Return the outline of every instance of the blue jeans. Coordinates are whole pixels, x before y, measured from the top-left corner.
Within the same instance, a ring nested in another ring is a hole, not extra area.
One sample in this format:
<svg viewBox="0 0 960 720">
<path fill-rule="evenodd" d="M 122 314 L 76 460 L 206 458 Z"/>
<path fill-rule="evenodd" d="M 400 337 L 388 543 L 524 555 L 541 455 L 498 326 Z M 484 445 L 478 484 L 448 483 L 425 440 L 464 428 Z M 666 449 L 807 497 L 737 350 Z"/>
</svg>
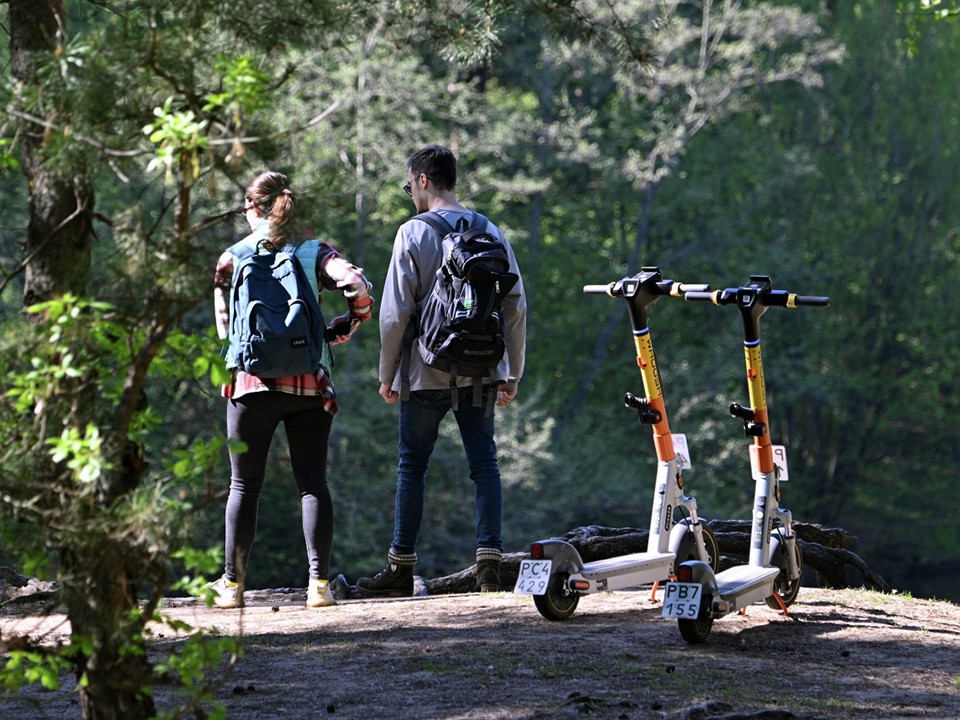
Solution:
<svg viewBox="0 0 960 720">
<path fill-rule="evenodd" d="M 395 512 L 395 527 L 392 548 L 400 554 L 414 553 L 423 515 L 427 468 L 438 436 L 440 422 L 451 409 L 450 390 L 411 391 L 409 400 L 401 402 L 400 412 L 399 457 Z M 477 546 L 502 550 L 502 490 L 494 434 L 494 411 L 486 415 L 489 387 L 485 387 L 481 407 L 473 407 L 473 389 L 469 387 L 459 389 L 458 410 L 454 412 L 462 440 L 471 478 L 475 485 L 476 502 Z"/>
</svg>

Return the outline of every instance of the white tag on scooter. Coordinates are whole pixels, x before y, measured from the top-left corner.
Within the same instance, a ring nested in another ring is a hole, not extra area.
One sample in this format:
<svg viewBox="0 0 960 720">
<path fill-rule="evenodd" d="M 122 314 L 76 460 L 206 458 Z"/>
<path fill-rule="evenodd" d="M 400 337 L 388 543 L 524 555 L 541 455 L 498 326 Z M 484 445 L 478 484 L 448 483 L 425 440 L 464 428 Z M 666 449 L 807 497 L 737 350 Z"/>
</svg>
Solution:
<svg viewBox="0 0 960 720">
<path fill-rule="evenodd" d="M 786 448 L 782 445 L 774 445 L 771 447 L 778 480 L 782 482 L 789 480 Z"/>
<path fill-rule="evenodd" d="M 681 469 L 686 470 L 692 469 L 691 459 L 685 434 L 679 433 L 670 433 L 678 463 Z"/>
<path fill-rule="evenodd" d="M 786 448 L 782 445 L 771 445 L 775 472 L 778 480 L 782 482 L 789 480 L 788 468 Z M 751 446 L 750 458 L 753 475 L 756 476 L 759 472 L 757 453 L 754 449 L 757 446 Z"/>
</svg>

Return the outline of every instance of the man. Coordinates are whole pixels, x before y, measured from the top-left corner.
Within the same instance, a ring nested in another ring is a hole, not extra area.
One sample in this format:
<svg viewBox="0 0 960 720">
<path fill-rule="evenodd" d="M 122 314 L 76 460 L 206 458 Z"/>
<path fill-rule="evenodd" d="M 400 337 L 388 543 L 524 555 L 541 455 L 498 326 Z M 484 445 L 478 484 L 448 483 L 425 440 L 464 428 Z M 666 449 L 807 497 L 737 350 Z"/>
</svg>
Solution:
<svg viewBox="0 0 960 720">
<path fill-rule="evenodd" d="M 471 477 L 476 487 L 478 589 L 485 592 L 498 591 L 502 544 L 502 491 L 494 433 L 494 416 L 488 394 L 496 393 L 495 406 L 507 406 L 515 398 L 524 367 L 526 304 L 521 279 L 502 302 L 506 351 L 496 371 L 495 382 L 483 386 L 483 396 L 479 406 L 473 402 L 472 378 L 459 378 L 457 408 L 452 408 L 449 373 L 426 366 L 415 349 L 409 353 L 409 398 L 400 402 L 399 458 L 395 510 L 395 529 L 386 567 L 374 577 L 359 578 L 356 589 L 365 597 L 400 597 L 413 595 L 413 567 L 417 561 L 416 542 L 422 521 L 427 469 L 443 417 L 452 409 L 459 427 Z M 400 399 L 401 369 L 405 330 L 415 320 L 416 308 L 431 291 L 442 260 L 442 236 L 425 221 L 413 218 L 398 229 L 385 282 L 380 313 L 381 348 L 379 372 L 380 395 L 389 405 Z M 432 144 L 414 153 L 407 162 L 407 183 L 403 188 L 411 197 L 418 213 L 431 211 L 444 217 L 451 226 L 460 229 L 470 224 L 475 215 L 458 201 L 456 192 L 457 170 L 455 155 L 447 148 Z M 510 259 L 510 272 L 520 276 L 513 250 L 492 222 L 486 230 L 503 241 Z"/>
</svg>

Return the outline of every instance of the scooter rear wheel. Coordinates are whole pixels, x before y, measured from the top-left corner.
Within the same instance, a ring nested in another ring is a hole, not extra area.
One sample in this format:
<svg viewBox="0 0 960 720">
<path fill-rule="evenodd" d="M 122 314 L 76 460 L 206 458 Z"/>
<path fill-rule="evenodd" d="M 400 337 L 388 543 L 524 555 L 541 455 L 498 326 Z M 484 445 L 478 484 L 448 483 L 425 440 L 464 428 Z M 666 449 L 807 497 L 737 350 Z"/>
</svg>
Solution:
<svg viewBox="0 0 960 720">
<path fill-rule="evenodd" d="M 698 618 L 694 619 L 678 619 L 678 628 L 683 639 L 691 644 L 700 644 L 706 641 L 711 631 L 714 619 L 709 612 L 712 602 L 712 598 L 704 595 L 701 601 L 701 605 Z"/>
<path fill-rule="evenodd" d="M 796 599 L 799 593 L 802 575 L 803 565 L 802 552 L 798 541 L 794 541 L 793 546 L 797 566 L 800 572 L 795 580 L 791 581 L 788 577 L 784 558 L 784 564 L 775 582 L 775 588 L 785 606 L 789 607 Z M 776 610 L 781 610 L 781 607 L 776 598 L 772 595 L 764 599 L 767 606 Z"/>
<path fill-rule="evenodd" d="M 569 576 L 567 573 L 556 573 L 549 579 L 546 592 L 542 595 L 534 595 L 534 604 L 544 618 L 554 621 L 560 621 L 569 618 L 575 610 L 579 601 L 579 593 L 566 591 L 566 583 Z"/>
</svg>

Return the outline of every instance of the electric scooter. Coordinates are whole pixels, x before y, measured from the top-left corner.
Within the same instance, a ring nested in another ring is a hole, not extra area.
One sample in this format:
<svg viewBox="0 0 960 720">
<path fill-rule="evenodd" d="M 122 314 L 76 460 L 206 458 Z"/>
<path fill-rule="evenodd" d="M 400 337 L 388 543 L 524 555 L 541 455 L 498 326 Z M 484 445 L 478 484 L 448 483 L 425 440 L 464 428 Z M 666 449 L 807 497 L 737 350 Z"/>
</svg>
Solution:
<svg viewBox="0 0 960 720">
<path fill-rule="evenodd" d="M 799 593 L 803 560 L 801 550 L 792 528 L 792 513 L 780 506 L 780 483 L 786 473 L 786 454 L 782 446 L 771 445 L 760 341 L 760 318 L 769 307 L 829 306 L 829 297 L 805 296 L 774 289 L 770 277 L 752 275 L 744 286 L 709 292 L 687 292 L 684 298 L 691 301 L 710 301 L 717 305 L 737 305 L 742 316 L 747 380 L 750 408 L 734 403 L 730 405 L 730 415 L 742 420 L 745 434 L 751 440 L 750 459 L 755 488 L 748 563 L 732 567 L 717 574 L 709 564 L 696 560 L 680 563 L 675 580 L 666 584 L 661 616 L 677 619 L 680 633 L 688 643 L 705 643 L 714 620 L 736 611 L 745 612 L 747 605 L 763 600 L 770 608 L 781 610 L 784 615 Z"/>
<path fill-rule="evenodd" d="M 627 302 L 636 348 L 636 361 L 642 373 L 645 398 L 627 392 L 624 399 L 625 406 L 637 412 L 641 424 L 651 426 L 658 459 L 647 551 L 585 563 L 574 546 L 560 539 L 541 540 L 531 545 L 530 559 L 522 559 L 514 593 L 533 595 L 536 608 L 548 620 L 564 620 L 572 615 L 582 595 L 656 583 L 672 577 L 676 562 L 694 558 L 715 569 L 720 558 L 714 534 L 698 519 L 695 499 L 683 494 L 682 468 L 687 465 L 676 451 L 668 423 L 659 374 L 648 325 L 648 308 L 665 295 L 681 296 L 689 289 L 707 290 L 705 285 L 686 285 L 663 279 L 657 267 L 643 267 L 638 275 L 604 285 L 587 285 L 582 289 L 585 294 L 604 294 Z M 684 508 L 688 516 L 675 523 L 674 513 Z"/>
</svg>

